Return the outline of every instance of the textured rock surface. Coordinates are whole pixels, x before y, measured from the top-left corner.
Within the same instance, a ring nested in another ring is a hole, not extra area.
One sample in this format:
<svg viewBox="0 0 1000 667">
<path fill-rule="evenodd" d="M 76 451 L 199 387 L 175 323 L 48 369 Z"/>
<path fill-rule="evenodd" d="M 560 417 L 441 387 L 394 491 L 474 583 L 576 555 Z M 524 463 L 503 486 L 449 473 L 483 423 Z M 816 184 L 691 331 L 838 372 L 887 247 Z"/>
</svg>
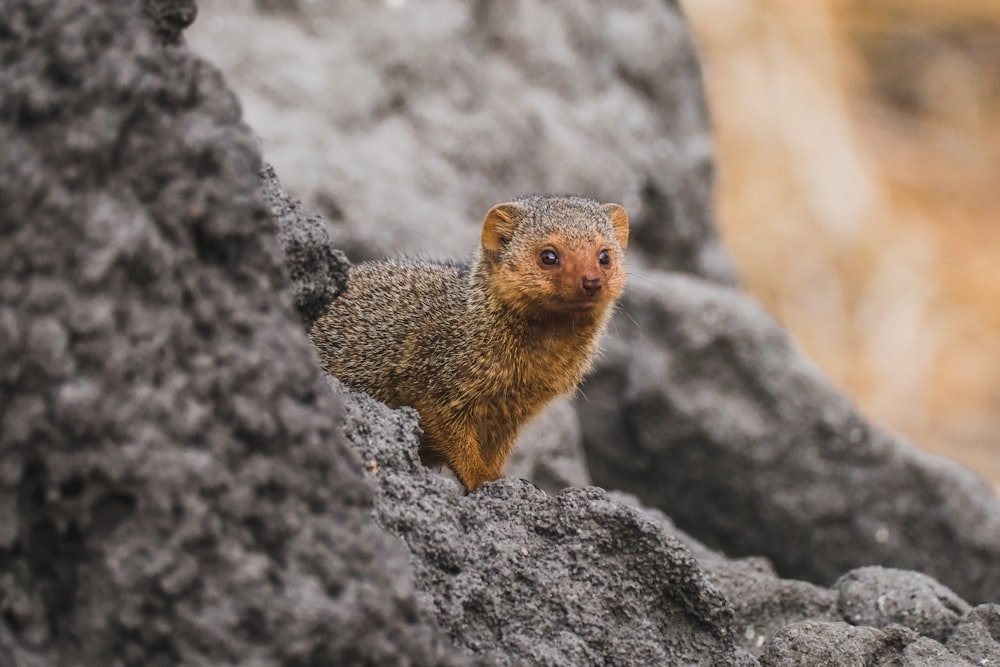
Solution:
<svg viewBox="0 0 1000 667">
<path fill-rule="evenodd" d="M 972 664 L 940 644 L 900 626 L 893 626 L 884 630 L 868 627 L 857 627 L 842 623 L 809 621 L 791 625 L 779 633 L 759 661 L 762 667 L 798 667 L 804 665 L 835 665 L 839 667 L 905 667 L 960 666 Z"/>
<path fill-rule="evenodd" d="M 596 484 L 632 492 L 647 504 L 663 508 L 679 526 L 710 545 L 732 555 L 765 555 L 782 575 L 829 584 L 849 569 L 874 563 L 919 570 L 934 576 L 968 600 L 979 602 L 1000 599 L 1000 501 L 983 480 L 950 460 L 931 456 L 869 424 L 820 372 L 801 356 L 787 336 L 761 308 L 737 291 L 683 275 L 651 271 L 631 281 L 597 370 L 582 387 L 590 402 L 580 414 L 591 473 Z"/>
<path fill-rule="evenodd" d="M 922 573 L 875 567 L 866 567 L 849 572 L 838 579 L 833 586 L 838 593 L 838 608 L 844 619 L 855 625 L 866 625 L 880 628 L 892 624 L 902 625 L 929 637 L 943 641 L 950 636 L 960 620 L 970 612 L 970 607 L 949 589 Z"/>
<path fill-rule="evenodd" d="M 947 646 L 953 651 L 975 665 L 1000 665 L 1000 605 L 990 604 L 977 607 L 970 612 L 955 629 L 947 641 Z"/>
<path fill-rule="evenodd" d="M 350 264 L 342 252 L 331 247 L 323 218 L 303 211 L 299 202 L 285 194 L 272 167 L 266 166 L 262 171 L 262 193 L 277 226 L 277 239 L 293 289 L 296 308 L 301 316 L 306 332 L 318 317 L 326 305 L 346 288 L 347 274 Z"/>
<path fill-rule="evenodd" d="M 345 431 L 362 453 L 366 471 L 376 490 L 376 515 L 380 523 L 407 543 L 413 557 L 415 582 L 453 642 L 500 664 L 584 665 L 589 664 L 660 664 L 751 665 L 754 659 L 734 645 L 732 607 L 711 583 L 687 547 L 640 511 L 612 499 L 597 487 L 571 488 L 554 497 L 518 479 L 508 478 L 487 485 L 472 495 L 464 495 L 458 483 L 423 468 L 417 455 L 418 432 L 416 414 L 410 410 L 392 411 L 364 395 L 347 393 L 336 380 L 330 379 L 333 390 L 347 401 Z"/>
<path fill-rule="evenodd" d="M 259 157 L 232 96 L 216 70 L 179 49 L 161 50 L 129 4 L 61 1 L 6 2 L 0 23 L 0 323 L 0 663 L 113 665 L 220 664 L 440 664 L 449 661 L 442 640 L 414 596 L 404 549 L 370 521 L 371 494 L 335 420 L 342 406 L 324 385 L 291 304 L 271 222 L 257 196 Z"/>
<path fill-rule="evenodd" d="M 192 24 L 197 15 L 197 6 L 194 0 L 142 0 L 142 9 L 145 16 L 151 21 L 154 32 L 164 43 L 175 44 L 182 42 L 182 31 Z"/>
<path fill-rule="evenodd" d="M 740 644 L 757 656 L 779 631 L 791 624 L 807 619 L 817 621 L 834 621 L 841 620 L 836 607 L 836 594 L 832 591 L 804 582 L 778 578 L 764 559 L 750 559 L 730 561 L 718 555 L 714 557 L 701 554 L 698 558 L 709 574 L 709 578 L 733 604 Z"/>
</svg>

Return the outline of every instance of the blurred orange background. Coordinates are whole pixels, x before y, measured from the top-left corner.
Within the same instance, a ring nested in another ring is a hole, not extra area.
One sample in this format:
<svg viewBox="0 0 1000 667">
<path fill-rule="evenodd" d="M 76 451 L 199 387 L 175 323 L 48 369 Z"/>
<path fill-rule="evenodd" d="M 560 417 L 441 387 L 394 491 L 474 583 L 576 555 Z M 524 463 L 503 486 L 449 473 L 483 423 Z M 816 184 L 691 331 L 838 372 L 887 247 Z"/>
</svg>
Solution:
<svg viewBox="0 0 1000 667">
<path fill-rule="evenodd" d="M 715 206 L 724 241 L 735 257 L 745 285 L 788 328 L 806 353 L 851 395 L 870 418 L 930 450 L 947 454 L 974 468 L 1000 488 L 1000 166 L 1000 4 L 976 0 L 682 0 L 701 52 L 716 140 L 719 169 Z"/>
</svg>

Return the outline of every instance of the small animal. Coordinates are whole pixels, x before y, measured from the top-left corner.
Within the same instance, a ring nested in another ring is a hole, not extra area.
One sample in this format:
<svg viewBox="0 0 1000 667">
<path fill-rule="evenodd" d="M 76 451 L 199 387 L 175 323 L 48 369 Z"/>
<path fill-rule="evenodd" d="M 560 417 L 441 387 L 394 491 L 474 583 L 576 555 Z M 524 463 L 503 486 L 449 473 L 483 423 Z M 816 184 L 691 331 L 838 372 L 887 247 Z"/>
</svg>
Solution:
<svg viewBox="0 0 1000 667">
<path fill-rule="evenodd" d="M 419 412 L 422 434 L 419 451 L 422 462 L 430 466 L 448 465 L 469 492 L 501 476 L 521 426 L 554 398 L 572 392 L 590 368 L 602 334 L 626 282 L 624 255 L 629 236 L 629 218 L 621 206 L 576 196 L 527 196 L 494 206 L 482 222 L 481 246 L 468 263 L 388 260 L 359 264 L 350 270 L 347 291 L 332 301 L 313 325 L 308 336 L 318 352 L 323 369 L 357 391 L 364 392 L 392 407 L 411 406 Z"/>
</svg>

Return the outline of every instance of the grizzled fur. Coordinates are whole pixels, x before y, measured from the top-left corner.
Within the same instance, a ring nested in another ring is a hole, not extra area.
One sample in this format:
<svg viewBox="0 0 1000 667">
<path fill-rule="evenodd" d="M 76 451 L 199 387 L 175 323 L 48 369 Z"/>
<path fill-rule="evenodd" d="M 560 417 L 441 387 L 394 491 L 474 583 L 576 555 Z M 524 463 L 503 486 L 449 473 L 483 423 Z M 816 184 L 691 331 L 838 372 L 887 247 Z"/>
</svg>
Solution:
<svg viewBox="0 0 1000 667">
<path fill-rule="evenodd" d="M 353 389 L 363 391 L 393 407 L 412 406 L 421 414 L 421 458 L 429 465 L 448 464 L 469 491 L 500 477 L 520 427 L 554 397 L 573 391 L 588 369 L 611 311 L 625 284 L 623 253 L 628 237 L 628 220 L 622 207 L 577 197 L 532 197 L 494 206 L 483 223 L 482 247 L 470 264 L 390 260 L 363 264 L 352 268 L 346 293 L 334 300 L 312 328 L 309 337 L 318 350 L 323 368 Z"/>
</svg>

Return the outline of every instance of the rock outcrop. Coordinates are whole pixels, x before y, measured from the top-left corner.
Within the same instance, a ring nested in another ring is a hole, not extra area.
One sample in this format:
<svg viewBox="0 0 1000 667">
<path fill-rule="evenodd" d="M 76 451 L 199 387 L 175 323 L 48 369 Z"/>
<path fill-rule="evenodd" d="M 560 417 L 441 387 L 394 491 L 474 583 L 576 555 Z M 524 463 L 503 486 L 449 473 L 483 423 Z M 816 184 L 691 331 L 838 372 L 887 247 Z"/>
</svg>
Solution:
<svg viewBox="0 0 1000 667">
<path fill-rule="evenodd" d="M 695 54 L 674 3 L 568 5 L 432 2 L 422 6 L 260 2 L 228 17 L 246 29 L 239 38 L 282 66 L 253 26 L 293 32 L 291 53 L 317 57 L 356 93 L 331 98 L 331 125 L 289 124 L 284 157 L 334 154 L 298 204 L 266 168 L 222 74 L 183 45 L 194 2 L 86 3 L 79 0 L 14 0 L 0 15 L 0 558 L 0 664 L 464 665 L 487 664 L 978 665 L 1000 660 L 996 497 L 969 472 L 923 454 L 866 423 L 733 284 L 733 270 L 712 229 L 710 146 Z M 513 476 L 465 496 L 456 481 L 418 464 L 416 413 L 387 408 L 321 375 L 302 330 L 346 285 L 348 261 L 387 250 L 466 252 L 490 203 L 525 190 L 571 190 L 622 201 L 635 212 L 634 278 L 599 370 L 573 406 L 561 403 L 524 435 L 520 472 L 550 492 Z M 253 72 L 288 103 L 323 108 L 315 99 L 294 95 L 266 69 Z M 243 94 L 261 106 L 266 85 Z"/>
<path fill-rule="evenodd" d="M 162 48 L 129 4 L 38 0 L 7 3 L 0 17 L 0 298 L 0 661 L 19 665 L 332 664 L 443 664 L 453 659 L 433 620 L 418 603 L 404 546 L 377 527 L 371 519 L 372 495 L 337 418 L 343 403 L 326 389 L 294 309 L 271 218 L 258 195 L 258 150 L 218 70 L 181 48 Z"/>
</svg>

